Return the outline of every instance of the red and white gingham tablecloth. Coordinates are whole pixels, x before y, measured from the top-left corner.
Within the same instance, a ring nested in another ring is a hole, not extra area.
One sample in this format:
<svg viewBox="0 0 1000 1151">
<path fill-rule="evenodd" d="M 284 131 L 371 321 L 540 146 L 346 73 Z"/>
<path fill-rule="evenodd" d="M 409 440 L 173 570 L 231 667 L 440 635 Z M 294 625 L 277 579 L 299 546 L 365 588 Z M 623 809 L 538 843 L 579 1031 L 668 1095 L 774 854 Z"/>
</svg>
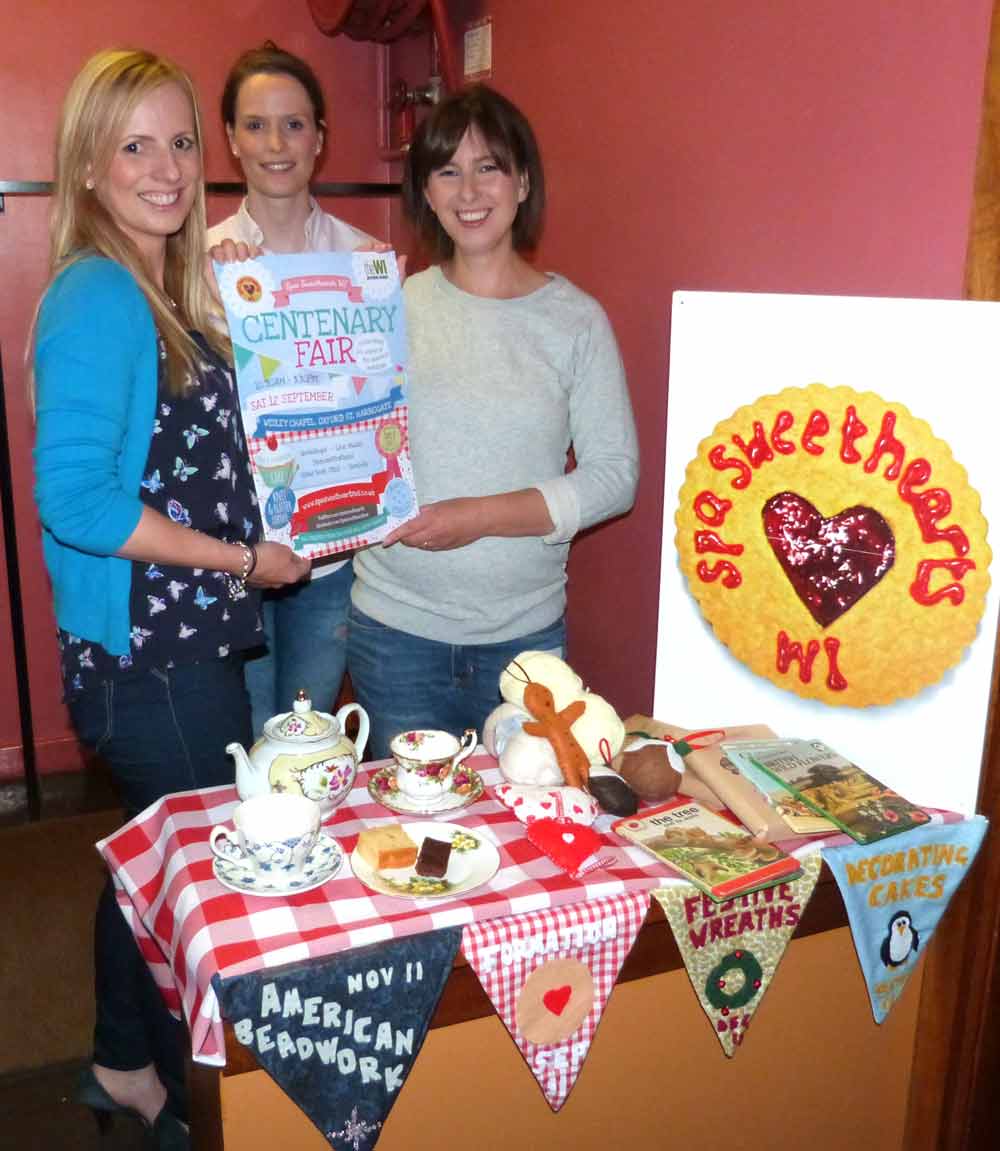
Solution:
<svg viewBox="0 0 1000 1151">
<path fill-rule="evenodd" d="M 501 867 L 485 885 L 453 898 L 414 899 L 386 896 L 367 889 L 352 873 L 348 860 L 363 827 L 416 820 L 415 816 L 400 816 L 370 799 L 367 780 L 382 762 L 360 770 L 351 793 L 322 826 L 346 853 L 341 871 L 320 888 L 282 898 L 246 895 L 226 889 L 213 875 L 209 836 L 213 826 L 230 821 L 239 797 L 232 786 L 176 793 L 159 801 L 96 846 L 109 866 L 123 911 L 169 1007 L 189 1023 L 195 1061 L 222 1067 L 226 1057 L 222 1021 L 211 979 L 216 974 L 227 976 L 319 957 L 382 940 L 594 899 L 618 893 L 645 891 L 680 881 L 673 870 L 607 830 L 613 818 L 601 815 L 595 828 L 607 832 L 601 856 L 612 862 L 575 881 L 531 844 L 512 812 L 493 799 L 489 788 L 502 781 L 495 759 L 480 753 L 466 762 L 478 770 L 488 788 L 481 799 L 464 808 L 440 816 L 441 821 L 464 825 L 496 843 Z M 781 840 L 779 846 L 797 855 L 851 841 L 846 835 Z M 952 822 L 960 815 L 934 813 L 933 822 Z"/>
<path fill-rule="evenodd" d="M 177 793 L 160 800 L 96 846 L 111 870 L 122 908 L 171 1009 L 184 1014 L 190 1028 L 195 1061 L 216 1065 L 226 1063 L 223 1027 L 211 979 L 322 956 L 385 939 L 576 902 L 627 891 L 650 890 L 676 875 L 644 852 L 607 833 L 604 855 L 614 862 L 575 881 L 532 845 L 512 813 L 491 797 L 490 786 L 502 781 L 494 759 L 480 754 L 466 761 L 481 773 L 488 790 L 478 802 L 438 817 L 481 833 L 499 847 L 499 871 L 481 888 L 450 899 L 409 899 L 386 896 L 367 889 L 352 874 L 348 859 L 364 826 L 411 821 L 418 817 L 398 815 L 372 800 L 367 791 L 368 767 L 360 771 L 352 791 L 324 824 L 323 830 L 337 840 L 347 858 L 339 873 L 320 888 L 282 898 L 245 895 L 226 889 L 213 875 L 209 835 L 213 825 L 229 822 L 238 799 L 234 786 Z"/>
</svg>

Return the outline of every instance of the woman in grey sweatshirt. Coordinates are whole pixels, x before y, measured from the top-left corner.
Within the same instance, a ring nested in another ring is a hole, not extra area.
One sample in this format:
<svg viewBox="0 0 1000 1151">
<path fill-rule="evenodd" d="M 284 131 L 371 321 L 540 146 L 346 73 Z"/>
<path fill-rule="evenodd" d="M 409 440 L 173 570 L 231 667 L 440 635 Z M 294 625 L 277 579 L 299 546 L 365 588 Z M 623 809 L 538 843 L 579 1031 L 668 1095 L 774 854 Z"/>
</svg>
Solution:
<svg viewBox="0 0 1000 1151">
<path fill-rule="evenodd" d="M 357 554 L 349 629 L 349 669 L 357 697 L 371 716 L 373 755 L 383 757 L 394 734 L 413 728 L 478 729 L 497 703 L 500 671 L 521 650 L 563 652 L 566 566 L 570 541 L 577 532 L 630 508 L 638 478 L 638 448 L 630 401 L 614 333 L 600 304 L 557 274 L 542 274 L 521 256 L 537 241 L 544 205 L 544 175 L 531 125 L 513 104 L 484 85 L 454 93 L 435 108 L 414 137 L 404 173 L 404 201 L 408 214 L 442 262 L 408 279 L 404 289 L 410 338 L 409 436 L 420 514 L 391 533 L 382 545 Z M 572 445 L 576 466 L 567 472 L 567 452 Z"/>
</svg>

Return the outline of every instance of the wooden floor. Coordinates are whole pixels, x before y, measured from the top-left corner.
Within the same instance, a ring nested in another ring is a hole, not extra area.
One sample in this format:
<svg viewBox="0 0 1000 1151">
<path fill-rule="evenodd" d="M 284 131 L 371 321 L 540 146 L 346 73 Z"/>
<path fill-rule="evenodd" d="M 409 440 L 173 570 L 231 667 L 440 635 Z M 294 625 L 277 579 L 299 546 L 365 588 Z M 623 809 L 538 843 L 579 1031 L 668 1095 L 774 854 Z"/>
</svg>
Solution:
<svg viewBox="0 0 1000 1151">
<path fill-rule="evenodd" d="M 74 1091 L 78 1076 L 88 1060 L 80 1060 L 0 1077 L 0 1151 L 134 1151 L 148 1151 L 149 1144 L 141 1123 L 126 1117 L 117 1117 L 107 1132 L 101 1133 L 91 1112 L 74 1102 Z"/>
<path fill-rule="evenodd" d="M 106 779 L 97 771 L 48 777 L 41 780 L 42 820 L 30 821 L 23 782 L 0 783 L 0 1017 L 0 1151 L 122 1151 L 149 1146 L 139 1122 L 120 1117 L 103 1137 L 91 1112 L 73 1101 L 77 1077 L 89 1060 L 93 1019 L 92 921 L 105 870 L 93 844 L 120 824 L 121 818 Z"/>
</svg>

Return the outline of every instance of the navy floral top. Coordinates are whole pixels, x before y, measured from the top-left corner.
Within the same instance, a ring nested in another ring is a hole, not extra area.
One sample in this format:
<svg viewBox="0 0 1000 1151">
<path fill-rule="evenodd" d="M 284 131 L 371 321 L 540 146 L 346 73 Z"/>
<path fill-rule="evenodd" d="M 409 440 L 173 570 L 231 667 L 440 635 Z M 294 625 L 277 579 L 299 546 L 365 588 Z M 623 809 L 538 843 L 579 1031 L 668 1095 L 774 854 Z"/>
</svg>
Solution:
<svg viewBox="0 0 1000 1151">
<path fill-rule="evenodd" d="M 191 333 L 202 354 L 198 375 L 181 398 L 171 394 L 167 384 L 166 349 L 160 340 L 157 413 L 140 495 L 142 503 L 179 523 L 228 542 L 256 542 L 260 536 L 260 521 L 239 414 L 237 393 L 230 369 L 198 333 Z M 262 642 L 258 591 L 238 587 L 225 573 L 135 561 L 133 565 L 130 596 L 131 650 L 127 656 L 112 656 L 100 645 L 60 630 L 59 637 L 64 687 L 67 698 L 111 680 L 157 668 L 164 669 L 178 664 L 222 658 Z"/>
</svg>

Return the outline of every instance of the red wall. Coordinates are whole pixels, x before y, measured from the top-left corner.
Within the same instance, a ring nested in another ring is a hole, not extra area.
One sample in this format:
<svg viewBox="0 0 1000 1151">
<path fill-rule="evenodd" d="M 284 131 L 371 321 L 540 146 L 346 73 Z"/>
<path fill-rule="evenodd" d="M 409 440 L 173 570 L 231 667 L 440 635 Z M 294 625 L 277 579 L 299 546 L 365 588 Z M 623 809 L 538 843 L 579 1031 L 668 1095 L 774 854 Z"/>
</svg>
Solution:
<svg viewBox="0 0 1000 1151">
<path fill-rule="evenodd" d="M 644 463 L 638 501 L 631 515 L 576 542 L 570 566 L 571 661 L 623 714 L 651 706 L 655 657 L 670 301 L 675 288 L 956 297 L 960 294 L 990 7 L 990 0 L 909 0 L 776 0 L 750 5 L 741 0 L 686 5 L 650 0 L 615 5 L 582 0 L 449 0 L 456 27 L 480 14 L 494 16 L 494 83 L 523 106 L 538 131 L 547 165 L 551 204 L 539 264 L 561 271 L 604 302 L 620 338 L 640 429 Z M 130 42 L 164 51 L 191 68 L 208 110 L 208 176 L 234 178 L 214 112 L 226 66 L 238 51 L 271 35 L 321 68 L 336 119 L 322 179 L 383 179 L 388 171 L 377 152 L 376 49 L 341 38 L 326 40 L 312 28 L 305 0 L 131 5 L 102 0 L 81 7 L 64 0 L 11 7 L 0 40 L 0 96 L 5 140 L 0 179 L 48 179 L 56 109 L 71 75 L 91 49 Z M 0 274 L 5 282 L 0 321 L 15 458 L 17 513 L 29 619 L 36 730 L 42 742 L 65 736 L 50 615 L 29 490 L 30 435 L 19 368 L 27 320 L 45 274 L 45 202 L 8 199 L 0 224 Z M 0 659 L 0 749 L 18 742 L 11 664 Z M 344 215 L 378 233 L 390 227 L 384 206 L 365 203 L 340 207 Z"/>
<path fill-rule="evenodd" d="M 451 0 L 456 34 L 465 19 L 493 15 L 494 84 L 523 107 L 540 136 L 551 199 L 539 266 L 558 270 L 600 299 L 612 318 L 626 363 L 643 453 L 638 503 L 630 516 L 575 543 L 570 564 L 570 658 L 581 674 L 625 714 L 651 707 L 656 640 L 670 305 L 672 291 L 697 289 L 937 297 L 960 297 L 991 4 L 988 0 L 808 0 L 715 0 L 711 4 L 634 0 L 627 4 L 582 0 Z M 669 650 L 669 633 L 660 658 L 684 659 L 684 652 Z"/>
<path fill-rule="evenodd" d="M 0 115 L 4 142 L 0 154 L 0 180 L 50 180 L 57 112 L 70 81 L 86 57 L 99 48 L 137 45 L 170 55 L 192 73 L 202 100 L 207 146 L 207 177 L 211 180 L 236 180 L 240 176 L 226 146 L 217 108 L 225 73 L 237 53 L 268 38 L 310 60 L 321 76 L 332 115 L 327 150 L 317 177 L 325 181 L 384 181 L 388 174 L 378 150 L 377 49 L 343 38 L 327 39 L 315 28 L 304 0 L 286 3 L 226 0 L 193 5 L 181 0 L 128 4 L 121 0 L 98 0 L 82 5 L 66 0 L 7 5 L 0 42 Z M 28 634 L 33 713 L 40 765 L 45 771 L 76 765 L 79 757 L 62 706 L 49 593 L 32 502 L 30 472 L 31 427 L 25 404 L 21 364 L 29 319 L 46 275 L 46 198 L 8 197 L 0 225 L 0 330 L 12 446 L 16 512 Z M 12 659 L 0 659 L 0 777 L 19 762 L 16 749 L 20 743 Z M 340 201 L 323 205 L 378 235 L 388 234 L 388 209 L 385 201 Z M 0 587 L 0 651 L 11 652 L 5 578 Z M 235 210 L 238 201 L 228 197 L 210 205 L 211 222 Z"/>
</svg>

